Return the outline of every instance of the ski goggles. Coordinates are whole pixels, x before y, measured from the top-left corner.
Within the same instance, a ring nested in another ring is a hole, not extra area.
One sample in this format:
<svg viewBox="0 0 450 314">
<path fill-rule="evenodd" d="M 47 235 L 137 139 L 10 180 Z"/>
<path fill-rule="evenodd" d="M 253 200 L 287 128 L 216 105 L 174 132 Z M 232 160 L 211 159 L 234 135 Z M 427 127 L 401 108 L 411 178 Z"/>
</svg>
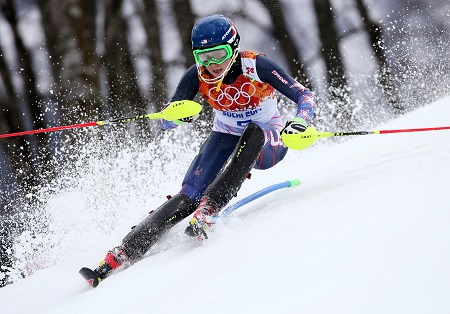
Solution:
<svg viewBox="0 0 450 314">
<path fill-rule="evenodd" d="M 193 52 L 196 63 L 200 64 L 203 66 L 208 66 L 213 63 L 216 64 L 220 64 L 224 63 L 227 59 L 231 58 L 233 54 L 232 48 L 227 44 L 222 44 L 224 45 L 219 45 L 211 48 L 199 49 L 194 50 Z"/>
</svg>

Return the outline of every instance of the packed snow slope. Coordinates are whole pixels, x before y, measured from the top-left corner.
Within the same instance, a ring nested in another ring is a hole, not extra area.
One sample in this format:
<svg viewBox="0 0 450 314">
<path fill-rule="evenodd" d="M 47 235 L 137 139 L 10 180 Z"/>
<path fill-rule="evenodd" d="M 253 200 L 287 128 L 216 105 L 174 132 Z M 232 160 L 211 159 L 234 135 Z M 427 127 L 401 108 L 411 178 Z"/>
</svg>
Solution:
<svg viewBox="0 0 450 314">
<path fill-rule="evenodd" d="M 433 131 L 428 132 L 359 136 L 340 144 L 333 144 L 327 139 L 305 151 L 289 152 L 283 163 L 268 171 L 254 171 L 252 179 L 247 181 L 238 196 L 242 197 L 271 184 L 297 178 L 303 183 L 299 187 L 277 191 L 243 207 L 210 231 L 210 239 L 198 246 L 188 241 L 181 234 L 187 222 L 182 222 L 163 241 L 167 246 L 125 270 L 114 274 L 93 290 L 77 275 L 81 266 L 94 267 L 110 247 L 105 243 L 96 243 L 97 251 L 67 252 L 64 262 L 43 270 L 0 290 L 1 313 L 241 313 L 367 313 L 379 314 L 396 313 L 450 313 L 450 131 Z M 384 129 L 420 128 L 450 125 L 450 96 L 378 127 Z M 119 241 L 124 234 L 119 234 L 114 241 Z M 73 202 L 68 194 L 66 202 Z"/>
</svg>

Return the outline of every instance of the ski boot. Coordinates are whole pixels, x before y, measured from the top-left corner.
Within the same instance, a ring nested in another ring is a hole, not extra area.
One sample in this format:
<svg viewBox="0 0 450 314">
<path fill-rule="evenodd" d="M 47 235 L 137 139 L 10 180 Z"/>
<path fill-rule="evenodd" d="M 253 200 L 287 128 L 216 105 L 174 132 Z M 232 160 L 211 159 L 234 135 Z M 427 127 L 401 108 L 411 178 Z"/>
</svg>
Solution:
<svg viewBox="0 0 450 314">
<path fill-rule="evenodd" d="M 203 197 L 198 207 L 194 213 L 194 215 L 185 231 L 187 235 L 194 238 L 198 241 L 200 241 L 208 238 L 206 231 L 210 226 L 214 224 L 213 220 L 213 216 L 218 214 L 219 210 L 217 207 L 212 204 L 211 200 L 207 197 Z"/>
<path fill-rule="evenodd" d="M 113 271 L 126 262 L 130 260 L 124 251 L 122 246 L 118 246 L 112 250 L 107 253 L 104 259 L 100 262 L 98 267 L 94 270 L 92 270 L 84 266 L 79 272 L 84 279 L 93 287 L 95 287 L 103 280 L 110 275 Z"/>
</svg>

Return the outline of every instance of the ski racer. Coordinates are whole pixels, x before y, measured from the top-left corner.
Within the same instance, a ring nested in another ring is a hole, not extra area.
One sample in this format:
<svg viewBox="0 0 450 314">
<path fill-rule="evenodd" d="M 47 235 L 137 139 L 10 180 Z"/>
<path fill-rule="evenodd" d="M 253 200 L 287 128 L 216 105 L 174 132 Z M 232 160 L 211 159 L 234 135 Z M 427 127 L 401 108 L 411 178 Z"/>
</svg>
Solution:
<svg viewBox="0 0 450 314">
<path fill-rule="evenodd" d="M 281 142 L 280 133 L 299 134 L 306 130 L 311 121 L 316 105 L 315 97 L 310 91 L 290 76 L 267 56 L 250 51 L 239 51 L 240 37 L 236 28 L 230 19 L 222 15 L 212 15 L 200 19 L 192 29 L 192 48 L 196 63 L 188 69 L 182 77 L 170 101 L 191 100 L 199 93 L 214 110 L 214 122 L 212 131 L 201 147 L 186 173 L 180 192 L 165 202 L 126 235 L 121 245 L 109 251 L 98 267 L 91 274 L 91 285 L 95 286 L 123 263 L 134 262 L 143 256 L 165 231 L 192 214 L 185 233 L 189 236 L 199 239 L 206 239 L 212 216 L 217 214 L 236 194 L 249 173 L 253 169 L 269 169 L 285 158 L 288 149 Z M 296 117 L 284 124 L 277 107 L 276 90 L 297 104 Z M 159 120 L 159 125 L 164 130 L 173 129 L 179 125 L 195 121 L 194 116 L 176 121 Z"/>
</svg>

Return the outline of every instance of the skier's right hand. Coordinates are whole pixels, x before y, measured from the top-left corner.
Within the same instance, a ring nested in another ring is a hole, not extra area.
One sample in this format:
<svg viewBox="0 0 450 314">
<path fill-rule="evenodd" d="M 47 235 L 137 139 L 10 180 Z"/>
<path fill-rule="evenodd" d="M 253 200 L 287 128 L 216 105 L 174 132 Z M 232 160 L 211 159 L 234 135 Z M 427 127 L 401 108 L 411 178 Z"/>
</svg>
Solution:
<svg viewBox="0 0 450 314">
<path fill-rule="evenodd" d="M 184 118 L 176 120 L 170 121 L 163 119 L 159 119 L 158 122 L 159 125 L 162 130 L 168 130 L 173 129 L 180 125 L 186 124 L 187 123 L 191 123 L 197 119 L 199 115 L 198 113 L 197 115 L 191 116 Z M 169 102 L 162 108 L 164 109 L 171 103 Z"/>
<path fill-rule="evenodd" d="M 199 114 L 196 114 L 196 115 L 172 121 L 178 125 L 182 125 L 187 123 L 191 123 L 195 121 L 199 116 Z"/>
</svg>

